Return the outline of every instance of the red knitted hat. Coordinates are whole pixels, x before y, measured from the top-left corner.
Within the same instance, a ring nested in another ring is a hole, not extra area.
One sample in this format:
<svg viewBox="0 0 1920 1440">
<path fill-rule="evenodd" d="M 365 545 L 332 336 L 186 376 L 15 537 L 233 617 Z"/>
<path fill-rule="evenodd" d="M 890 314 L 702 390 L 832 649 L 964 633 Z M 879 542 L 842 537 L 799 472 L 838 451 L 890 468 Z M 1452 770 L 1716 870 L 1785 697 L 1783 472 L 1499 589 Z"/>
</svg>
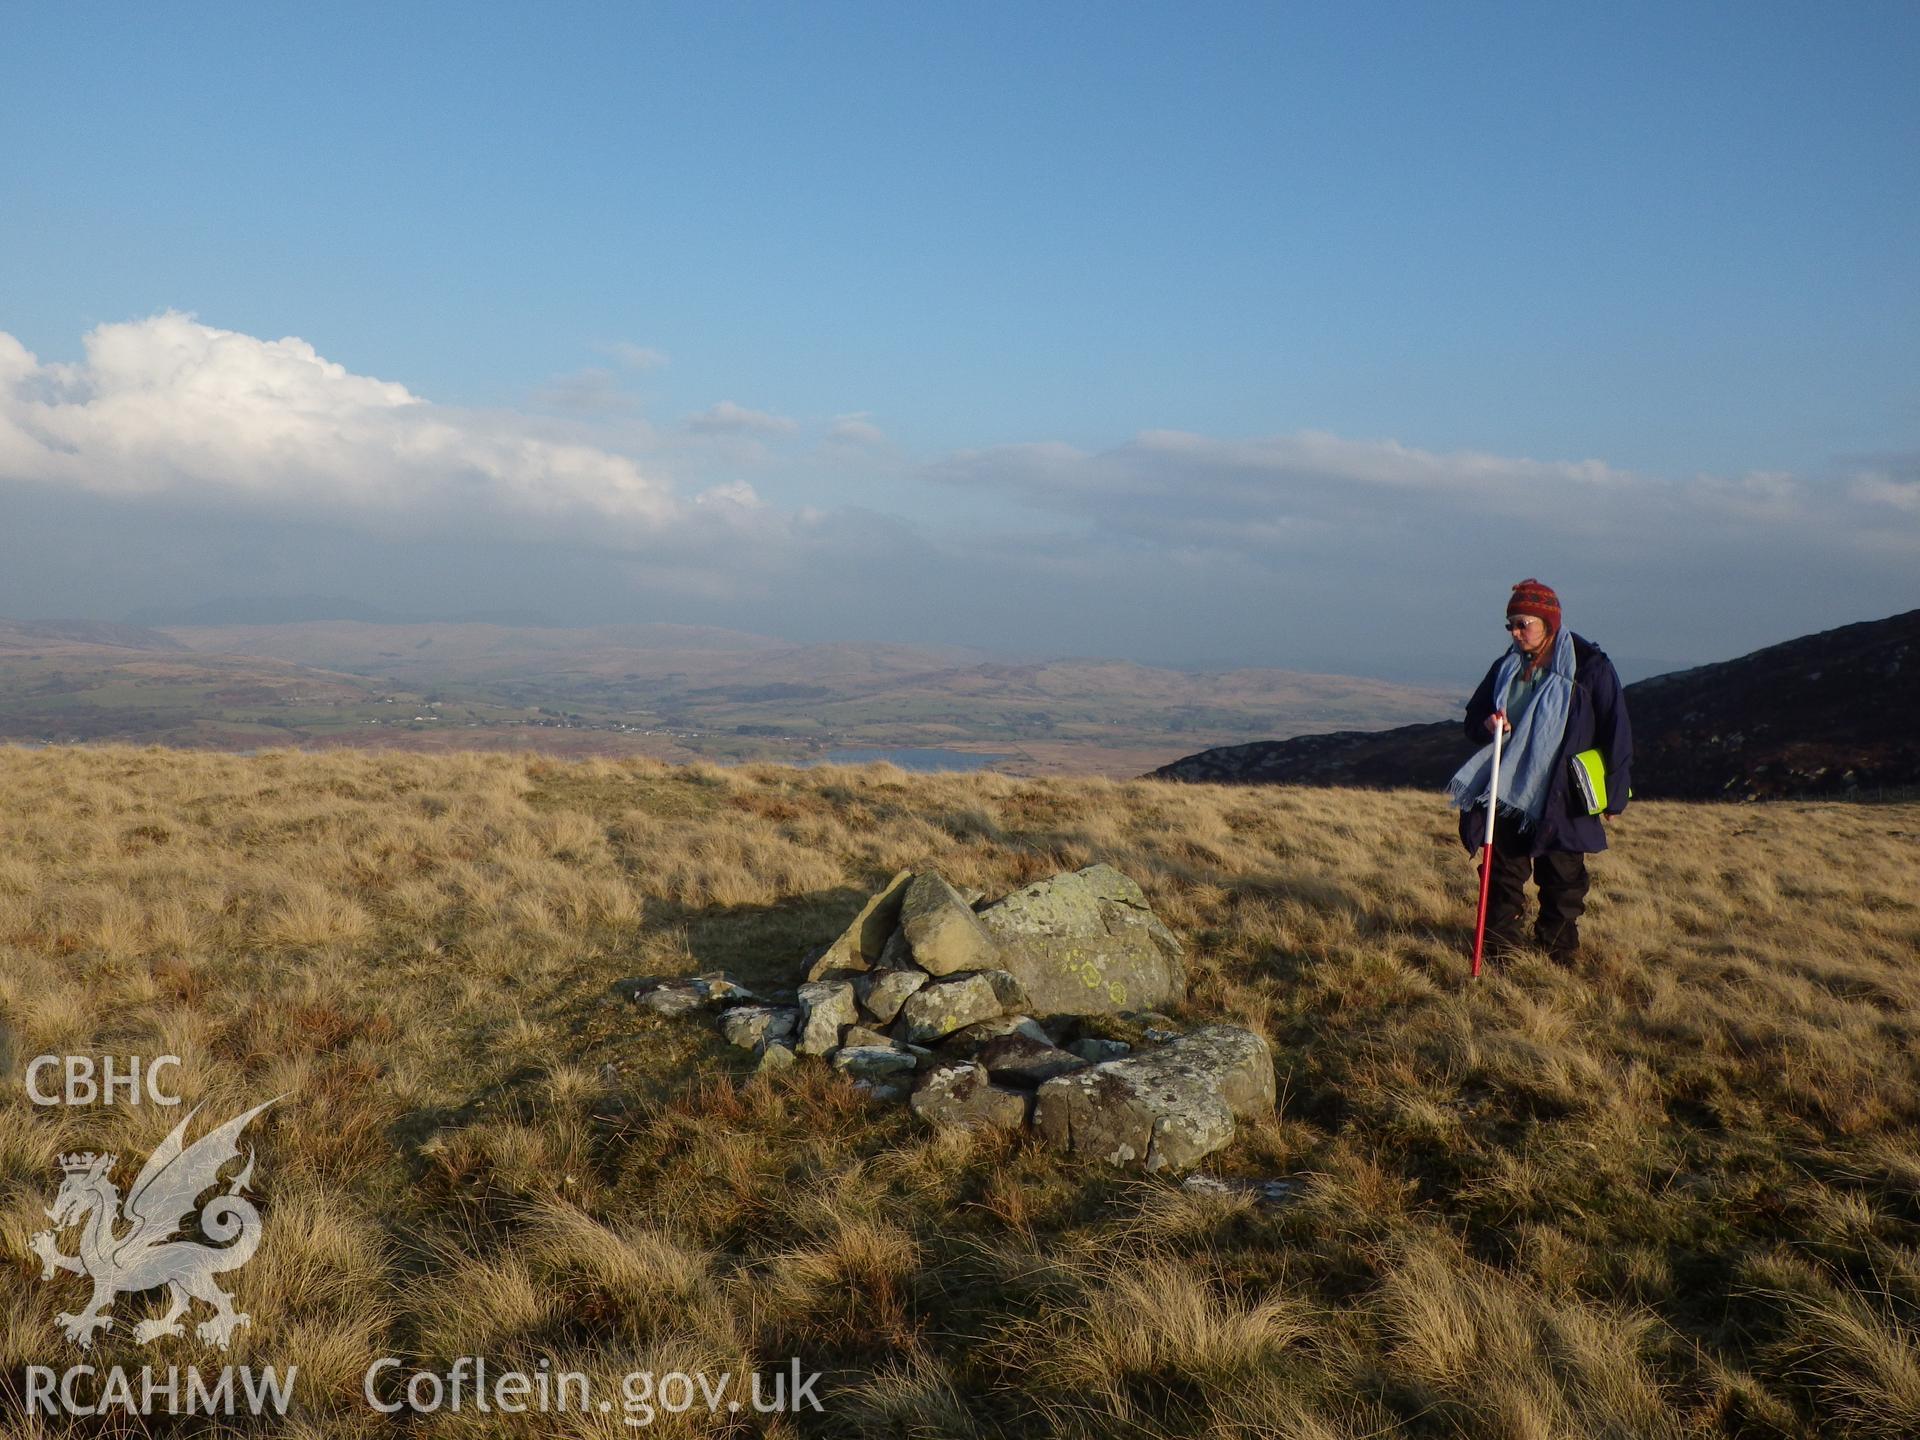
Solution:
<svg viewBox="0 0 1920 1440">
<path fill-rule="evenodd" d="M 1543 621 L 1550 635 L 1558 631 L 1561 617 L 1560 603 L 1554 590 L 1534 578 L 1528 578 L 1516 585 L 1506 609 L 1507 616 L 1526 615 L 1538 617 Z"/>
</svg>

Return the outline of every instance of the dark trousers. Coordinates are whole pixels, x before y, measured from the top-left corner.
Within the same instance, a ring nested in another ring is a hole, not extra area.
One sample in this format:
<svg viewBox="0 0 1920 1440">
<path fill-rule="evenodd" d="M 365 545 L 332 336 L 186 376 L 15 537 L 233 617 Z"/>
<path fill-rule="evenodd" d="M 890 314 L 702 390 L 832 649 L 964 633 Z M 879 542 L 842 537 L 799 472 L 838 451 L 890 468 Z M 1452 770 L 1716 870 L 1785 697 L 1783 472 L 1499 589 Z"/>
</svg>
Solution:
<svg viewBox="0 0 1920 1440">
<path fill-rule="evenodd" d="M 1526 882 L 1531 874 L 1539 890 L 1539 912 L 1534 929 L 1534 942 L 1557 959 L 1571 959 L 1579 948 L 1578 921 L 1583 913 L 1590 884 L 1582 852 L 1551 852 L 1529 857 L 1527 841 L 1505 816 L 1496 821 L 1492 872 L 1490 880 L 1487 921 L 1487 947 L 1495 952 L 1522 944 L 1521 916 L 1524 907 Z"/>
</svg>

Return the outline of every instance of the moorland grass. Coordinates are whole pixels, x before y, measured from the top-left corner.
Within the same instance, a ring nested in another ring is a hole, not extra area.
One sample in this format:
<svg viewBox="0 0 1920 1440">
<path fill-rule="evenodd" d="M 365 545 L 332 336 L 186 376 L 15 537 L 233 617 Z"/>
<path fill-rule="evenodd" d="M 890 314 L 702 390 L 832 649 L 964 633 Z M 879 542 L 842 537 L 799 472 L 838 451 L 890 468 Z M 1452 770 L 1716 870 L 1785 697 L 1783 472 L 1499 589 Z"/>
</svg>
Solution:
<svg viewBox="0 0 1920 1440">
<path fill-rule="evenodd" d="M 265 1240 L 230 1284 L 253 1319 L 224 1358 L 189 1339 L 135 1346 L 129 1331 L 159 1300 L 122 1299 L 89 1364 L 299 1364 L 299 1413 L 290 1425 L 238 1418 L 229 1433 L 372 1437 L 396 1430 L 359 1397 L 371 1360 L 580 1369 L 614 1395 L 625 1370 L 823 1370 L 824 1415 L 657 1414 L 654 1432 L 691 1435 L 1489 1437 L 1920 1435 L 1920 805 L 1633 806 L 1597 862 L 1584 961 L 1565 971 L 1530 953 L 1467 981 L 1474 871 L 1435 795 L 906 774 L 890 766 L 738 769 L 512 756 L 0 748 L 0 1013 L 16 1059 L 0 1104 L 0 1416 L 12 1435 L 64 1433 L 16 1414 L 23 1365 L 76 1363 L 53 1318 L 83 1298 L 77 1277 L 44 1283 L 28 1249 L 69 1149 L 116 1150 L 124 1179 L 180 1116 L 155 1106 L 35 1109 L 18 1081 L 25 1055 L 180 1055 L 182 1096 L 220 1118 L 283 1095 L 254 1128 Z M 816 1063 L 764 1079 L 704 1026 L 645 1015 L 608 993 L 621 976 L 722 970 L 779 988 L 894 870 L 927 866 L 990 894 L 1100 860 L 1128 872 L 1189 947 L 1190 996 L 1175 1018 L 1251 1024 L 1274 1041 L 1282 1103 L 1205 1168 L 1297 1183 L 1283 1205 L 1063 1160 L 1025 1137 L 929 1131 Z M 414 1435 L 631 1434 L 617 1412 L 520 1420 L 468 1410 L 402 1426 Z M 187 1433 L 158 1418 L 118 1433 Z"/>
</svg>

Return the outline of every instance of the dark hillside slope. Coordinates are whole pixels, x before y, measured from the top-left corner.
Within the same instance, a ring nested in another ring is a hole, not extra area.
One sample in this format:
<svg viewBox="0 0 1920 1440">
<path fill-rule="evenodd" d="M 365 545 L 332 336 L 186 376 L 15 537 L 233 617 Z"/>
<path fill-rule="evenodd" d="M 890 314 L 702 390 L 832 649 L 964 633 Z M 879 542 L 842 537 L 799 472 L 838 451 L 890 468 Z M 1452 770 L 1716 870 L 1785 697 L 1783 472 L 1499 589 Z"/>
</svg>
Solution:
<svg viewBox="0 0 1920 1440">
<path fill-rule="evenodd" d="M 1647 679 L 1625 688 L 1636 739 L 1635 794 L 1642 798 L 1694 799 L 1812 797 L 1920 784 L 1920 609 L 1788 641 L 1736 659 Z M 1219 748 L 1174 761 L 1148 777 L 1196 782 L 1439 788 L 1470 751 L 1456 720 L 1374 732 L 1341 732 Z"/>
</svg>

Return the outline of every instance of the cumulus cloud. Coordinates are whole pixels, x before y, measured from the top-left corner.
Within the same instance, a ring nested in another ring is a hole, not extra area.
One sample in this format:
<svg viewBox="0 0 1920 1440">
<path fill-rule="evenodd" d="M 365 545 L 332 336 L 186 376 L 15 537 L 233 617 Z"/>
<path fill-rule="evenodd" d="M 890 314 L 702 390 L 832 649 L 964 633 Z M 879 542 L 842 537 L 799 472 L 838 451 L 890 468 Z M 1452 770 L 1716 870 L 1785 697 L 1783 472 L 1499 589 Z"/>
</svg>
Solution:
<svg viewBox="0 0 1920 1440">
<path fill-rule="evenodd" d="M 792 433 L 798 429 L 797 422 L 789 418 L 741 406 L 731 401 L 721 401 L 707 410 L 688 417 L 687 428 L 695 433 L 713 435 L 771 436 Z"/>
<path fill-rule="evenodd" d="M 186 597 L 222 570 L 326 594 L 349 573 L 372 602 L 422 610 L 460 591 L 467 607 L 513 601 L 598 617 L 640 605 L 778 633 L 872 633 L 1103 653 L 1300 663 L 1364 673 L 1392 655 L 1406 674 L 1433 675 L 1435 648 L 1480 633 L 1493 589 L 1535 572 L 1562 589 L 1644 654 L 1712 658 L 1814 628 L 1911 606 L 1920 545 L 1920 456 L 1860 456 L 1819 479 L 1773 471 L 1665 479 L 1591 459 L 1538 459 L 1308 432 L 1246 440 L 1150 429 L 1107 451 L 1045 442 L 964 451 L 912 472 L 866 411 L 836 416 L 819 448 L 781 444 L 799 424 L 728 401 L 658 431 L 618 408 L 618 368 L 595 368 L 555 382 L 547 415 L 439 406 L 400 383 L 351 372 L 299 339 L 261 340 L 171 313 L 93 330 L 77 364 L 45 363 L 0 331 L 0 599 L 39 610 L 56 591 L 94 605 L 110 584 L 132 609 L 143 586 Z M 883 492 L 906 516 L 805 502 Z M 917 472 L 943 491 L 893 484 Z"/>
<path fill-rule="evenodd" d="M 100 326 L 85 337 L 85 359 L 77 364 L 41 363 L 13 337 L 0 332 L 0 482 L 127 498 L 181 500 L 242 513 L 326 519 L 387 533 L 429 533 L 450 522 L 472 532 L 576 540 L 612 548 L 647 546 L 695 527 L 761 513 L 743 483 L 725 485 L 706 503 L 683 497 L 630 456 L 542 432 L 523 416 L 439 407 L 396 383 L 350 372 L 296 337 L 269 341 L 208 326 L 185 314 L 167 312 L 141 321 Z"/>
</svg>

